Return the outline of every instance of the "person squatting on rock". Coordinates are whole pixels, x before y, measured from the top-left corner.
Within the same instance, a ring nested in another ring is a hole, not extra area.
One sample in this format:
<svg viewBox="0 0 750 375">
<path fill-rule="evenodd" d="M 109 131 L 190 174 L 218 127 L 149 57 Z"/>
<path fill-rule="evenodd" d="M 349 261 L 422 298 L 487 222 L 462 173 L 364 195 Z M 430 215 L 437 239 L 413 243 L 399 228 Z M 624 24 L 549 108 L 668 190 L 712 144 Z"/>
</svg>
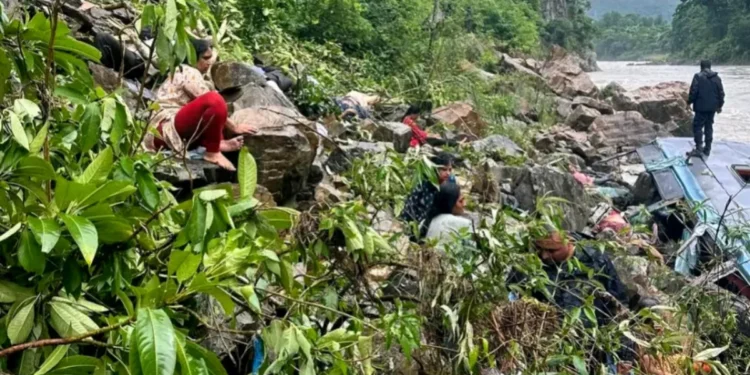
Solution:
<svg viewBox="0 0 750 375">
<path fill-rule="evenodd" d="M 234 166 L 222 153 L 240 150 L 244 139 L 240 136 L 227 140 L 223 139 L 225 126 L 235 134 L 251 134 L 257 130 L 251 126 L 234 124 L 229 120 L 227 104 L 224 99 L 202 76 L 209 70 L 215 58 L 210 41 L 198 39 L 192 41 L 197 55 L 196 67 L 184 64 L 177 68 L 174 74 L 163 83 L 156 95 L 160 110 L 151 118 L 150 123 L 157 131 L 160 136 L 155 136 L 150 130 L 144 138 L 144 147 L 151 152 L 167 148 L 181 154 L 185 149 L 201 146 L 205 148 L 204 159 L 230 171 L 236 170 Z"/>
<path fill-rule="evenodd" d="M 405 202 L 404 208 L 399 218 L 406 223 L 418 223 L 419 233 L 416 235 L 412 235 L 412 240 L 418 240 L 424 237 L 427 232 L 428 224 L 426 220 L 428 217 L 435 198 L 438 192 L 438 188 L 429 180 L 424 182 L 412 191 Z M 437 167 L 438 186 L 446 182 L 453 179 L 452 170 L 454 159 L 452 155 L 448 153 L 440 153 L 430 159 Z"/>
<path fill-rule="evenodd" d="M 710 156 L 713 137 L 713 127 L 715 114 L 722 112 L 725 96 L 722 81 L 718 74 L 711 70 L 711 62 L 707 60 L 703 60 L 700 64 L 701 71 L 694 76 L 690 89 L 688 102 L 688 106 L 692 105 L 695 113 L 693 126 L 695 145 L 695 150 L 691 152 L 691 156 Z M 704 132 L 705 134 L 705 144 L 704 141 Z"/>
</svg>

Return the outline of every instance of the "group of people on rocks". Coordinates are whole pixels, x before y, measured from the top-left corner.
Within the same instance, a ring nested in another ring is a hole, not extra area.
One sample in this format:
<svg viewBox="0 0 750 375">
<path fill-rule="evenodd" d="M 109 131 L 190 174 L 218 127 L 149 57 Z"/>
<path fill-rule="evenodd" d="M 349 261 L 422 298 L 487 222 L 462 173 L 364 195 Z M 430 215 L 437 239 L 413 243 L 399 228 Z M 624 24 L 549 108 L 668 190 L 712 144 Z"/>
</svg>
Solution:
<svg viewBox="0 0 750 375">
<path fill-rule="evenodd" d="M 560 231 L 550 227 L 546 235 L 532 240 L 532 246 L 544 264 L 544 270 L 555 283 L 548 286 L 546 292 L 539 291 L 532 296 L 549 302 L 567 311 L 584 306 L 588 291 L 584 285 L 592 285 L 591 281 L 604 287 L 602 295 L 596 295 L 594 306 L 598 323 L 603 325 L 611 322 L 622 308 L 628 305 L 625 289 L 608 255 L 594 248 L 577 244 L 583 239 L 582 235 Z M 453 245 L 455 239 L 466 233 L 473 234 L 475 231 L 473 221 L 465 216 L 465 199 L 453 174 L 454 157 L 447 153 L 440 153 L 430 159 L 436 168 L 438 186 L 428 180 L 416 187 L 406 200 L 400 219 L 415 228 L 412 240 L 421 241 L 436 242 L 439 248 Z M 619 355 L 621 362 L 616 366 L 618 373 L 628 369 L 634 355 L 633 349 L 626 345 Z M 511 272 L 507 279 L 508 284 L 521 284 L 526 280 L 526 276 L 517 272 Z M 593 270 L 593 281 L 588 270 Z"/>
</svg>

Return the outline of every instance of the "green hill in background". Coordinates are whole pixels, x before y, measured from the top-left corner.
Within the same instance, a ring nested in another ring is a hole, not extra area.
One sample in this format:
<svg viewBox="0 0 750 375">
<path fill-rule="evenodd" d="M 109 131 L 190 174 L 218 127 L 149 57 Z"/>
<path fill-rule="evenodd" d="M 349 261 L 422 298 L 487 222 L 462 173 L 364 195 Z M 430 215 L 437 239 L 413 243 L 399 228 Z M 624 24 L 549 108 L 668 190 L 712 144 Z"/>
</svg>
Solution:
<svg viewBox="0 0 750 375">
<path fill-rule="evenodd" d="M 591 8 L 589 12 L 590 16 L 596 19 L 600 19 L 604 15 L 609 12 L 632 13 L 650 17 L 655 17 L 660 15 L 667 20 L 671 20 L 673 14 L 680 0 L 591 0 Z"/>
</svg>

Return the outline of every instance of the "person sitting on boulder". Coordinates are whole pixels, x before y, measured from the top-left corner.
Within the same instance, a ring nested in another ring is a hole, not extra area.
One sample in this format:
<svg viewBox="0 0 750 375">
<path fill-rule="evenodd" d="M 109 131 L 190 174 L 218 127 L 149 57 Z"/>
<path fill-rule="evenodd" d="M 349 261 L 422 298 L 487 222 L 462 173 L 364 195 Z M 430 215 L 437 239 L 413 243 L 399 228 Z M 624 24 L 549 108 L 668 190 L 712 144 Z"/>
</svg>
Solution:
<svg viewBox="0 0 750 375">
<path fill-rule="evenodd" d="M 435 196 L 431 210 L 427 222 L 429 223 L 426 238 L 432 240 L 437 240 L 439 245 L 449 242 L 464 231 L 474 232 L 473 223 L 470 219 L 464 217 L 465 199 L 462 195 L 459 185 L 454 182 L 449 181 L 440 185 L 439 190 Z"/>
<path fill-rule="evenodd" d="M 417 122 L 418 119 L 422 113 L 422 109 L 418 106 L 411 105 L 402 120 L 402 123 L 410 127 L 412 131 L 412 136 L 410 142 L 410 147 L 414 148 L 415 147 L 421 146 L 427 143 L 427 133 L 421 129 Z"/>
<path fill-rule="evenodd" d="M 144 139 L 144 145 L 147 150 L 157 151 L 168 147 L 178 153 L 196 146 L 205 147 L 204 159 L 230 171 L 236 171 L 235 166 L 221 153 L 239 150 L 243 144 L 243 138 L 239 136 L 229 140 L 224 140 L 224 129 L 226 125 L 234 134 L 249 134 L 257 131 L 254 127 L 247 125 L 236 125 L 229 120 L 227 105 L 223 97 L 216 91 L 212 90 L 211 84 L 203 79 L 203 75 L 208 71 L 215 58 L 210 41 L 197 39 L 192 41 L 198 57 L 195 68 L 185 64 L 177 68 L 176 72 L 165 81 L 157 92 L 158 112 L 151 118 L 150 123 L 157 131 L 160 137 L 148 132 Z"/>
<path fill-rule="evenodd" d="M 408 223 L 417 223 L 419 226 L 419 235 L 412 235 L 412 240 L 418 240 L 424 237 L 427 231 L 427 223 L 424 221 L 428 218 L 432 204 L 438 192 L 438 188 L 430 181 L 425 181 L 413 190 L 405 202 L 404 208 L 400 216 L 401 220 Z M 431 160 L 437 167 L 438 186 L 452 178 L 453 155 L 446 153 L 441 153 L 431 158 Z"/>
</svg>

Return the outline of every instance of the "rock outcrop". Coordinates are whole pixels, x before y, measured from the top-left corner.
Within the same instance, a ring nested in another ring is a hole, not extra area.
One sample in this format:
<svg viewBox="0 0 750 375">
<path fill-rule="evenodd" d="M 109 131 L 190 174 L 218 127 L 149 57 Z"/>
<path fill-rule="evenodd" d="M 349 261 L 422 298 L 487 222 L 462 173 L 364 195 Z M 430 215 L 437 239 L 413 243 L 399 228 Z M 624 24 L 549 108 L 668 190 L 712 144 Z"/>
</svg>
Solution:
<svg viewBox="0 0 750 375">
<path fill-rule="evenodd" d="M 368 120 L 362 125 L 361 129 L 368 131 L 372 134 L 372 139 L 379 142 L 388 142 L 393 144 L 395 150 L 400 153 L 404 153 L 408 151 L 412 135 L 412 131 L 410 127 L 402 123 L 396 122 L 377 122 Z"/>
<path fill-rule="evenodd" d="M 666 82 L 653 86 L 649 86 L 626 92 L 613 96 L 612 100 L 615 109 L 619 111 L 638 111 L 648 120 L 674 128 L 673 132 L 674 136 L 692 136 L 692 122 L 693 116 L 687 105 L 689 90 L 689 84 L 682 82 Z"/>
<path fill-rule="evenodd" d="M 500 60 L 499 67 L 502 72 L 515 73 L 521 74 L 531 79 L 536 82 L 541 83 L 545 82 L 544 78 L 538 73 L 536 67 L 538 64 L 534 61 L 532 67 L 529 67 L 528 63 L 523 60 L 514 58 L 506 54 L 502 53 L 499 54 Z"/>
<path fill-rule="evenodd" d="M 479 137 L 484 134 L 486 125 L 474 108 L 470 103 L 462 102 L 455 102 L 434 110 L 431 116 L 435 121 L 453 126 L 459 131 L 468 133 L 476 137 Z"/>
<path fill-rule="evenodd" d="M 664 125 L 658 124 L 645 118 L 641 113 L 634 111 L 629 111 L 625 112 L 618 112 L 612 115 L 605 115 L 601 116 L 595 120 L 592 126 L 595 130 L 601 132 L 606 138 L 606 145 L 612 147 L 638 147 L 651 142 L 658 137 L 669 136 L 671 131 L 674 130 L 674 126 Z"/>
<path fill-rule="evenodd" d="M 541 70 L 541 74 L 546 80 L 551 89 L 557 94 L 564 97 L 571 98 L 578 96 L 596 96 L 598 93 L 598 89 L 588 75 L 580 66 L 580 58 L 555 45 L 552 49 L 550 58 L 545 63 Z"/>
<path fill-rule="evenodd" d="M 248 84 L 253 83 L 260 85 L 265 84 L 267 78 L 254 70 L 253 66 L 242 62 L 220 62 L 213 65 L 211 72 L 211 78 L 217 91 L 223 91 L 228 89 L 239 88 Z"/>
<path fill-rule="evenodd" d="M 512 156 L 517 156 L 523 154 L 523 150 L 514 142 L 510 139 L 504 136 L 498 135 L 493 135 L 484 139 L 472 142 L 471 145 L 475 151 L 484 153 L 494 157 L 497 157 L 505 155 Z"/>
<path fill-rule="evenodd" d="M 598 110 L 581 105 L 579 105 L 566 119 L 566 125 L 578 131 L 588 131 L 592 124 L 601 114 Z"/>
<path fill-rule="evenodd" d="M 257 133 L 245 137 L 245 144 L 256 160 L 258 169 L 258 183 L 266 187 L 273 195 L 276 201 L 282 203 L 294 198 L 305 187 L 315 155 L 315 149 L 306 135 L 296 127 L 290 125 L 286 126 L 265 128 L 259 129 Z"/>
<path fill-rule="evenodd" d="M 536 209 L 537 200 L 546 197 L 555 197 L 565 199 L 568 203 L 564 205 L 565 216 L 564 225 L 565 229 L 573 231 L 581 231 L 587 226 L 587 222 L 590 215 L 590 204 L 591 200 L 584 188 L 570 173 L 565 173 L 553 168 L 542 166 L 516 168 L 510 167 L 502 169 L 502 174 L 511 178 L 512 182 L 511 187 L 521 209 L 532 211 Z"/>
<path fill-rule="evenodd" d="M 572 101 L 571 105 L 573 109 L 582 106 L 594 109 L 598 111 L 602 114 L 614 114 L 615 110 L 611 104 L 591 98 L 592 97 L 579 96 Z"/>
</svg>

